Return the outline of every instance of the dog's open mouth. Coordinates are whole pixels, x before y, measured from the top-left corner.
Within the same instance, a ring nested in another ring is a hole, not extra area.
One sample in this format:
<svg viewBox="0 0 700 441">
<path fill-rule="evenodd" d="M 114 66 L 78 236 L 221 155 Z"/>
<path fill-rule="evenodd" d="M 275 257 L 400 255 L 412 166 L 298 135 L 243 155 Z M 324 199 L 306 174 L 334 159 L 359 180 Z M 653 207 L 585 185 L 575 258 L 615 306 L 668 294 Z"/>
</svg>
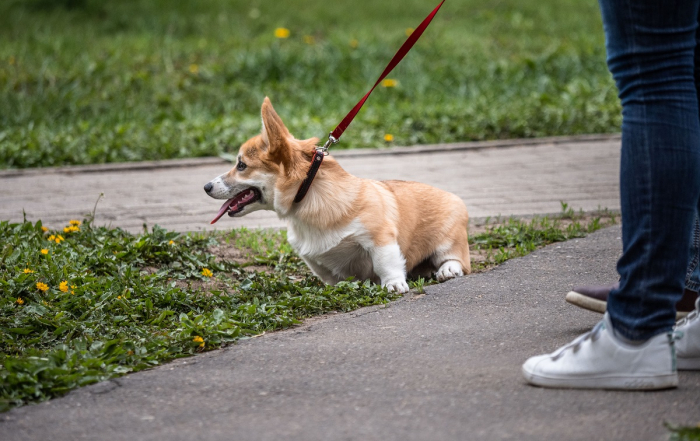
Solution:
<svg viewBox="0 0 700 441">
<path fill-rule="evenodd" d="M 257 188 L 251 187 L 234 196 L 234 197 L 227 200 L 222 206 L 216 216 L 211 222 L 212 225 L 219 220 L 227 211 L 229 216 L 233 216 L 237 213 L 243 210 L 244 207 L 252 203 L 262 199 L 262 194 Z"/>
</svg>

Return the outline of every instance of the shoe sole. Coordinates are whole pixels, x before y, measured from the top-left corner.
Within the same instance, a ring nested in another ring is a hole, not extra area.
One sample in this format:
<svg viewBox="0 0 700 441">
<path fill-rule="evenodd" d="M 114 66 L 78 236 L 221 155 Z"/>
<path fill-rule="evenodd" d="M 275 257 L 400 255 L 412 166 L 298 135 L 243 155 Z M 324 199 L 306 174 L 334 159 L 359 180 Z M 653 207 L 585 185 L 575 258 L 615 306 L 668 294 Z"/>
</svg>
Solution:
<svg viewBox="0 0 700 441">
<path fill-rule="evenodd" d="M 587 310 L 604 314 L 606 311 L 607 302 L 589 297 L 581 294 L 575 291 L 571 291 L 566 294 L 565 299 L 567 302 Z"/>
<path fill-rule="evenodd" d="M 607 302 L 586 296 L 574 291 L 569 291 L 566 295 L 565 299 L 567 302 L 584 309 L 603 314 L 606 312 Z M 676 321 L 686 317 L 689 312 L 685 311 L 677 311 L 676 316 Z"/>
<path fill-rule="evenodd" d="M 700 370 L 700 358 L 683 358 L 677 357 L 677 370 Z"/>
<path fill-rule="evenodd" d="M 575 389 L 595 389 L 618 390 L 657 390 L 674 388 L 678 386 L 678 378 L 677 373 L 664 375 L 625 377 L 621 376 L 615 377 L 611 376 L 578 378 L 562 378 L 546 377 L 530 373 L 523 366 L 522 372 L 527 382 L 533 385 L 548 388 Z"/>
</svg>

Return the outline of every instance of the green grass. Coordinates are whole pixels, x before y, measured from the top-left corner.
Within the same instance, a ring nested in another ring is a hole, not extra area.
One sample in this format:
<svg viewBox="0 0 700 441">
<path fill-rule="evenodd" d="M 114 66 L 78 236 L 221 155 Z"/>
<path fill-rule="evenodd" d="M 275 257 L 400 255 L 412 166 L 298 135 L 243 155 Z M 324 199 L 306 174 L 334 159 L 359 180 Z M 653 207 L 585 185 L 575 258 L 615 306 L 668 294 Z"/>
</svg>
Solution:
<svg viewBox="0 0 700 441">
<path fill-rule="evenodd" d="M 694 427 L 690 426 L 689 427 L 677 426 L 669 424 L 666 424 L 667 429 L 671 432 L 669 437 L 669 441 L 700 441 L 700 424 Z"/>
<path fill-rule="evenodd" d="M 390 301 L 398 296 L 368 282 L 347 281 L 331 287 L 322 283 L 311 274 L 286 241 L 285 231 L 239 229 L 226 233 L 204 234 L 180 234 L 157 228 L 134 236 L 120 229 L 96 228 L 87 220 L 74 231 L 43 231 L 41 224 L 0 222 L 0 411 L 57 396 L 77 387 L 154 366 L 172 359 L 215 348 L 264 332 L 290 327 L 305 318 L 333 311 L 346 311 Z M 579 237 L 608 221 L 609 217 L 582 216 L 572 223 L 559 217 L 528 221 L 511 220 L 492 224 L 471 240 L 475 253 L 486 248 L 498 251 L 485 258 L 477 269 L 482 270 L 546 244 L 572 237 Z M 416 294 L 436 280 L 419 279 L 410 283 Z"/>
<path fill-rule="evenodd" d="M 0 169 L 203 156 L 233 151 L 244 140 L 260 131 L 259 107 L 266 94 L 297 138 L 326 135 L 370 87 L 405 38 L 405 29 L 416 26 L 438 2 L 419 1 L 383 2 L 360 0 L 330 4 L 320 0 L 259 1 L 219 0 L 176 2 L 161 0 L 6 0 L 0 3 Z M 336 148 L 384 146 L 384 134 L 392 133 L 396 145 L 618 131 L 620 112 L 614 84 L 606 68 L 602 26 L 596 3 L 573 0 L 503 0 L 496 2 L 449 0 L 414 49 L 390 77 L 398 81 L 397 87 L 377 89 Z M 276 27 L 289 28 L 289 39 L 274 38 Z"/>
</svg>

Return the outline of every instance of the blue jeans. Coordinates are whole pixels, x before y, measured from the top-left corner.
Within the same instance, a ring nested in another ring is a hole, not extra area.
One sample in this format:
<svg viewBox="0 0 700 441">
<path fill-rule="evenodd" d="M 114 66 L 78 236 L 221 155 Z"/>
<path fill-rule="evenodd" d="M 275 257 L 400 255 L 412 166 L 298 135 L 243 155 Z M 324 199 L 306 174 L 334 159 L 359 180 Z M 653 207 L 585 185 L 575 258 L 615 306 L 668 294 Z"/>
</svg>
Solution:
<svg viewBox="0 0 700 441">
<path fill-rule="evenodd" d="M 695 57 L 700 0 L 599 0 L 605 29 L 608 66 L 616 82 L 623 111 L 620 189 L 621 197 L 623 253 L 617 266 L 620 277 L 620 288 L 610 293 L 607 308 L 614 328 L 625 337 L 636 340 L 644 340 L 671 329 L 674 324 L 675 305 L 682 295 L 688 266 L 688 251 L 700 198 L 700 118 L 696 83 L 699 75 Z"/>
</svg>

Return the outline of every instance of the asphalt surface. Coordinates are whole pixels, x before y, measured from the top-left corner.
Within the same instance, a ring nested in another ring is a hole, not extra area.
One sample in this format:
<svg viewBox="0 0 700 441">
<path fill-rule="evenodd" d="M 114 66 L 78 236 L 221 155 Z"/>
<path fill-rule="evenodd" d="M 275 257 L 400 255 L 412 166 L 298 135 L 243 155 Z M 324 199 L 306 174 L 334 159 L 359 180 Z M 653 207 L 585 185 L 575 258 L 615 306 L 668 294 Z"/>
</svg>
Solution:
<svg viewBox="0 0 700 441">
<path fill-rule="evenodd" d="M 411 294 L 389 305 L 322 317 L 295 328 L 243 341 L 230 347 L 73 391 L 62 398 L 0 414 L 0 438 L 5 441 L 49 439 L 53 441 L 84 439 L 115 440 L 513 440 L 668 440 L 664 422 L 691 425 L 700 423 L 700 372 L 681 372 L 679 389 L 656 392 L 549 390 L 526 385 L 519 368 L 529 356 L 553 350 L 591 328 L 602 316 L 565 304 L 564 296 L 574 283 L 604 283 L 615 279 L 614 265 L 621 249 L 619 227 L 611 227 L 584 238 L 546 247 L 523 258 L 511 260 L 489 272 L 471 275 L 427 288 L 424 295 Z"/>
</svg>

